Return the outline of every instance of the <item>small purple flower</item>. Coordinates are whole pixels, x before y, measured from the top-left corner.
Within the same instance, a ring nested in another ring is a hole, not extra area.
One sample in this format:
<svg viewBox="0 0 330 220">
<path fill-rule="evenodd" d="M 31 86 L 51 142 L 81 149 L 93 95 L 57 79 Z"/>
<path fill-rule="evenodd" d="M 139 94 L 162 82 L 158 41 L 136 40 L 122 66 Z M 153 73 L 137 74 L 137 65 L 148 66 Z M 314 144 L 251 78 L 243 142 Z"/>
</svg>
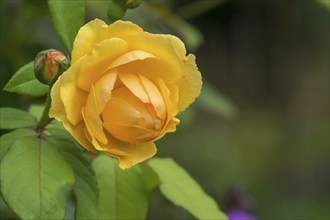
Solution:
<svg viewBox="0 0 330 220">
<path fill-rule="evenodd" d="M 256 220 L 256 218 L 243 210 L 239 209 L 232 209 L 228 211 L 227 212 L 228 220 Z"/>
</svg>

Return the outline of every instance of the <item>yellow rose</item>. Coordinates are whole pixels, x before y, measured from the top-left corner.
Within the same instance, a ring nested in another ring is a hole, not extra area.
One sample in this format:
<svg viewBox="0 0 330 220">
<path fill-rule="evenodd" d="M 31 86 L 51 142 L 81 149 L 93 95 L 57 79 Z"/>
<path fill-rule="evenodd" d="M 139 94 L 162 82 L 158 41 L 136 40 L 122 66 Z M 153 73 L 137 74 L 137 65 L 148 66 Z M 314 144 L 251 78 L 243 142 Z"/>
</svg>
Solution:
<svg viewBox="0 0 330 220">
<path fill-rule="evenodd" d="M 200 93 L 202 84 L 201 75 L 195 63 L 195 57 L 191 54 L 187 56 L 185 46 L 178 38 L 171 35 L 145 33 L 142 28 L 130 22 L 118 21 L 109 26 L 99 19 L 95 19 L 84 26 L 79 30 L 74 43 L 70 68 L 61 75 L 54 85 L 51 92 L 52 102 L 50 112 L 50 116 L 62 121 L 65 127 L 82 146 L 91 151 L 102 151 L 117 158 L 122 169 L 128 168 L 153 156 L 156 152 L 155 141 L 169 132 L 174 132 L 179 121 L 176 117 L 178 113 L 188 107 Z"/>
</svg>

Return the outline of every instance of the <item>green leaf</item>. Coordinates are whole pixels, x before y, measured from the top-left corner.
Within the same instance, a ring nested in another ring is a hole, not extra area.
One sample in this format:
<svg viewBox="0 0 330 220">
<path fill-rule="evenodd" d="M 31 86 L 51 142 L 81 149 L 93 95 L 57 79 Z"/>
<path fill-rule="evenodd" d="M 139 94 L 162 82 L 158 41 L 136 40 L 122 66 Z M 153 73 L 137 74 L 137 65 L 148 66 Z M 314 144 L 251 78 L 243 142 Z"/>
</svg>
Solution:
<svg viewBox="0 0 330 220">
<path fill-rule="evenodd" d="M 160 182 L 158 176 L 151 167 L 146 164 L 139 164 L 138 166 L 142 172 L 142 180 L 144 185 L 147 190 L 147 192 L 151 192 L 152 191 L 160 185 Z"/>
<path fill-rule="evenodd" d="M 220 211 L 218 207 L 216 202 L 209 196 L 208 196 L 198 184 L 188 173 L 171 159 L 163 159 L 155 158 L 148 161 L 148 163 L 151 167 L 158 175 L 160 179 L 160 190 L 164 196 L 175 204 L 182 207 L 188 211 L 198 219 L 219 219 L 223 220 L 227 219 L 224 213 Z"/>
<path fill-rule="evenodd" d="M 12 210 L 22 219 L 64 219 L 67 195 L 74 181 L 73 171 L 70 166 L 56 148 L 50 143 L 38 138 L 35 136 L 28 136 L 18 139 L 13 143 L 1 162 L 1 171 L 0 175 L 1 185 L 1 192 L 5 201 Z"/>
<path fill-rule="evenodd" d="M 85 12 L 84 1 L 82 0 L 66 1 L 52 0 L 48 0 L 49 9 L 51 14 L 52 19 L 57 33 L 66 48 L 70 51 L 72 50 L 73 42 L 80 28 L 84 23 Z"/>
<path fill-rule="evenodd" d="M 35 126 L 37 123 L 37 119 L 32 115 L 27 112 L 13 108 L 5 107 L 4 108 L 0 108 L 0 129 L 13 129 L 18 128 Z"/>
<path fill-rule="evenodd" d="M 204 39 L 202 34 L 198 29 L 182 18 L 174 13 L 173 12 L 170 7 L 164 7 L 164 5 L 156 4 L 150 4 L 149 3 L 148 8 L 156 17 L 160 19 L 163 23 L 168 25 L 176 31 L 178 32 L 178 33 L 182 38 L 187 47 L 191 50 L 194 50 L 199 47 L 202 43 Z"/>
<path fill-rule="evenodd" d="M 24 95 L 28 95 L 36 97 L 39 97 L 45 95 L 48 91 L 48 86 L 41 83 L 35 78 L 34 71 L 34 65 L 33 61 L 29 63 L 20 68 L 12 77 L 6 85 L 5 84 L 4 90 L 9 92 L 13 92 Z"/>
<path fill-rule="evenodd" d="M 73 192 L 76 198 L 77 204 L 76 203 L 75 218 L 78 219 L 98 219 L 97 211 L 98 193 L 98 189 L 95 174 L 90 162 L 87 158 L 83 151 L 82 147 L 78 146 L 72 138 L 62 127 L 62 130 L 59 126 L 52 124 L 46 128 L 50 134 L 45 140 L 52 142 L 59 149 L 62 154 L 72 167 L 74 171 L 75 178 L 75 182 L 73 186 Z"/>
<path fill-rule="evenodd" d="M 3 158 L 8 151 L 11 145 L 17 140 L 24 137 L 28 136 L 32 137 L 36 137 L 36 135 L 35 131 L 29 129 L 21 128 L 19 129 L 17 129 L 9 133 L 5 134 L 0 137 L 0 160 Z"/>
<path fill-rule="evenodd" d="M 200 108 L 208 112 L 231 118 L 235 117 L 237 114 L 237 110 L 236 108 L 227 98 L 217 91 L 217 89 L 209 83 L 205 81 L 204 80 L 202 91 L 200 96 L 199 97 L 196 101 L 196 105 Z"/>
<path fill-rule="evenodd" d="M 30 114 L 34 116 L 39 120 L 41 117 L 45 107 L 45 105 L 36 104 L 32 104 L 29 108 L 28 111 Z"/>
<path fill-rule="evenodd" d="M 99 189 L 99 201 L 98 205 L 99 217 L 101 219 L 144 219 L 146 216 L 148 203 L 147 202 L 148 189 L 145 187 L 144 182 L 143 175 L 139 166 L 135 166 L 127 170 L 122 170 L 119 168 L 117 160 L 105 155 L 99 155 L 93 162 L 93 166 L 96 173 Z"/>
</svg>

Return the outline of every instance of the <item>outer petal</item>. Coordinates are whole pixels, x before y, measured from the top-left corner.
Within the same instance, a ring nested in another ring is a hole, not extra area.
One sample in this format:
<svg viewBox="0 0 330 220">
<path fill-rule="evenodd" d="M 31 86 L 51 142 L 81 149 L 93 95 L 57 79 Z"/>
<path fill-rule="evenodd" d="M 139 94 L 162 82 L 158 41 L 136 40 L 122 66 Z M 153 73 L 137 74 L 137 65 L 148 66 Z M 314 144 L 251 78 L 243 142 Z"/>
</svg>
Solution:
<svg viewBox="0 0 330 220">
<path fill-rule="evenodd" d="M 179 94 L 178 111 L 182 111 L 188 107 L 199 95 L 201 91 L 202 85 L 201 73 L 199 72 L 195 62 L 195 56 L 191 54 L 187 56 L 188 60 L 189 61 L 185 61 L 183 68 L 183 76 L 177 84 L 179 90 Z"/>
<path fill-rule="evenodd" d="M 150 158 L 156 154 L 157 150 L 156 146 L 153 142 L 150 142 L 141 144 L 137 145 L 127 146 L 122 146 L 120 149 L 128 154 L 128 156 L 122 156 L 118 157 L 119 161 L 119 166 L 121 169 L 125 169 L 129 168 L 134 165 L 143 161 Z"/>
<path fill-rule="evenodd" d="M 76 125 L 71 127 L 64 123 L 63 124 L 68 131 L 69 129 L 69 131 L 75 139 L 76 140 L 85 148 L 88 150 L 93 151 L 91 152 L 96 152 L 95 148 L 94 147 L 90 142 L 85 135 L 85 131 L 84 133 L 85 128 L 85 124 L 82 122 L 80 122 L 80 123 Z"/>
<path fill-rule="evenodd" d="M 170 93 L 170 98 L 172 105 L 172 109 L 171 111 L 176 115 L 178 112 L 178 106 L 179 96 L 179 92 L 178 87 L 174 84 L 169 84 L 165 86 L 168 88 L 168 89 Z"/>
<path fill-rule="evenodd" d="M 155 140 L 157 140 L 163 137 L 166 133 L 170 132 L 174 132 L 176 129 L 176 125 L 179 124 L 180 120 L 176 118 L 175 117 L 177 113 L 177 108 L 176 103 L 173 103 L 173 99 L 175 102 L 175 94 L 171 97 L 170 91 L 171 92 L 165 84 L 163 80 L 158 78 L 156 81 L 156 83 L 160 90 L 163 95 L 166 107 L 167 107 L 167 121 L 165 122 L 163 130 L 161 131 L 159 135 Z M 171 89 L 175 92 L 174 88 L 171 85 Z"/>
<path fill-rule="evenodd" d="M 60 121 L 62 121 L 66 119 L 66 113 L 64 107 L 63 101 L 61 100 L 60 93 L 61 78 L 60 76 L 53 86 L 51 92 L 51 98 L 52 102 L 51 103 L 51 107 L 49 113 L 49 115 L 52 119 L 53 117 Z"/>
<path fill-rule="evenodd" d="M 73 44 L 72 57 L 71 64 L 73 64 L 80 58 L 91 51 L 92 51 L 93 46 L 103 40 L 101 37 L 104 31 L 108 26 L 104 21 L 97 19 L 96 19 L 92 21 L 83 26 L 78 32 Z"/>
<path fill-rule="evenodd" d="M 145 64 L 143 68 L 138 72 L 144 75 L 149 79 L 162 78 L 167 83 L 173 83 L 178 81 L 182 76 L 182 63 L 186 58 L 186 51 L 184 45 L 181 40 L 176 37 L 170 35 L 152 34 L 145 32 L 136 34 L 122 37 L 129 45 L 129 50 L 141 50 L 149 52 L 155 56 L 160 59 L 152 59 L 143 61 Z M 129 70 L 134 70 L 136 64 L 132 64 L 133 65 Z M 127 64 L 129 67 L 131 64 Z"/>
<path fill-rule="evenodd" d="M 94 45 L 99 43 L 104 40 L 112 37 L 116 37 L 116 35 L 120 35 L 131 34 L 135 32 L 140 32 L 143 30 L 139 27 L 129 22 L 118 21 L 113 24 L 109 27 L 106 23 L 98 19 L 96 19 L 91 21 L 85 25 L 79 30 L 74 42 L 73 46 L 72 55 L 72 64 L 85 55 L 92 51 Z M 119 32 L 121 34 L 115 34 Z"/>
<path fill-rule="evenodd" d="M 143 51 L 139 50 L 134 50 L 136 51 L 132 51 L 125 54 L 116 59 L 109 67 L 110 69 L 113 68 L 129 63 L 134 62 L 132 61 L 144 60 L 150 58 L 154 58 L 152 59 L 158 58 L 153 55 L 153 54 Z"/>
<path fill-rule="evenodd" d="M 79 64 L 79 75 L 77 81 L 78 86 L 85 91 L 89 91 L 91 84 L 94 84 L 101 76 L 106 71 L 108 66 L 117 58 L 127 52 L 127 42 L 121 39 L 117 38 L 111 38 L 103 41 L 98 44 L 94 45 L 93 50 L 82 58 L 72 66 L 69 69 Z"/>
<path fill-rule="evenodd" d="M 102 145 L 103 151 L 108 154 L 112 156 L 115 156 L 119 161 L 119 165 L 121 169 L 125 169 L 129 168 L 134 165 L 143 161 L 150 158 L 156 154 L 157 150 L 156 146 L 153 142 L 149 142 L 140 144 L 130 144 L 120 141 L 116 139 L 111 136 L 107 137 L 109 141 L 107 145 Z"/>
<path fill-rule="evenodd" d="M 73 89 L 70 94 L 68 90 L 68 97 L 67 95 L 63 101 L 61 93 L 65 91 L 66 85 L 63 81 L 62 75 L 56 82 L 53 86 L 51 92 L 51 97 L 52 101 L 49 116 L 55 118 L 60 121 L 62 121 L 64 126 L 73 134 L 75 129 L 82 125 L 78 125 L 80 121 L 81 114 L 78 112 L 77 114 L 72 111 L 82 108 L 84 104 L 84 100 L 87 95 L 85 94 L 81 94 L 81 91 L 72 84 L 69 83 L 68 86 Z M 77 108 L 72 107 L 73 102 Z M 73 121 L 76 123 L 71 123 L 73 118 Z M 77 133 L 76 136 L 80 136 Z M 90 146 L 86 147 L 90 149 Z M 63 87 L 63 83 L 64 85 L 64 90 Z M 65 110 L 68 109 L 68 111 Z"/>
<path fill-rule="evenodd" d="M 86 106 L 87 107 L 82 109 L 82 114 L 87 127 L 93 137 L 94 137 L 102 143 L 105 144 L 107 143 L 107 139 L 103 130 L 102 122 L 99 114 L 97 110 L 97 106 L 95 94 L 94 86 L 92 86 L 87 101 Z"/>
<path fill-rule="evenodd" d="M 93 146 L 88 140 L 84 134 L 84 130 L 85 126 L 83 121 L 76 125 L 71 124 L 69 120 L 67 119 L 66 114 L 64 110 L 64 106 L 62 101 L 60 97 L 60 80 L 62 79 L 58 79 L 58 80 L 54 85 L 51 92 L 52 103 L 49 115 L 50 117 L 54 117 L 58 120 L 62 122 L 64 126 L 73 136 L 76 140 L 88 150 L 95 152 L 95 148 Z"/>
<path fill-rule="evenodd" d="M 96 83 L 95 86 L 95 91 L 96 105 L 98 114 L 100 114 L 101 113 L 108 102 L 110 100 L 112 91 L 114 87 L 117 77 L 117 73 L 115 69 L 113 69 L 104 74 Z"/>
<path fill-rule="evenodd" d="M 106 145 L 103 144 L 94 139 L 93 143 L 97 150 L 102 151 L 111 156 L 116 157 L 119 161 L 119 165 L 121 169 L 125 169 L 129 168 L 134 165 L 143 161 L 150 158 L 156 154 L 157 150 L 156 145 L 152 142 L 148 142 L 140 144 L 130 144 L 119 140 L 108 134 L 107 136 L 108 142 Z"/>
<path fill-rule="evenodd" d="M 85 55 L 92 50 L 94 44 L 97 44 L 106 39 L 113 38 L 119 38 L 127 42 L 129 51 L 133 51 L 138 50 L 150 53 L 161 60 L 151 60 L 154 62 L 148 62 L 148 64 L 141 73 L 147 76 L 146 77 L 151 79 L 159 77 L 163 79 L 167 83 L 172 83 L 178 81 L 182 76 L 182 61 L 186 59 L 186 50 L 182 41 L 178 38 L 172 35 L 156 34 L 151 34 L 147 32 L 143 32 L 143 29 L 133 23 L 125 21 L 117 21 L 108 26 L 102 21 L 97 19 L 90 22 L 81 28 L 75 40 L 72 55 L 72 62 L 75 63 L 77 59 Z M 81 47 L 83 50 L 79 51 Z M 148 59 L 143 61 L 148 61 Z"/>
<path fill-rule="evenodd" d="M 66 114 L 67 119 L 74 125 L 78 124 L 82 119 L 81 110 L 81 108 L 86 105 L 85 104 L 87 99 L 87 93 L 82 90 L 76 86 L 76 76 L 79 72 L 73 65 L 71 69 L 70 67 L 60 78 L 61 78 L 60 83 L 60 96 L 63 103 Z"/>
</svg>

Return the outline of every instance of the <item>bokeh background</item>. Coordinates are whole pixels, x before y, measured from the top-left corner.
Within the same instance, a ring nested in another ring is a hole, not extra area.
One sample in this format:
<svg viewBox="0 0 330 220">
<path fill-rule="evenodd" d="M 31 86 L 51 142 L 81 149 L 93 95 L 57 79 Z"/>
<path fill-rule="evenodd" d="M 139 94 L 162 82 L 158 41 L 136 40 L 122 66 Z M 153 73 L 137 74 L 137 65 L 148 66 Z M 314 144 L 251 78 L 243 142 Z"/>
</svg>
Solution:
<svg viewBox="0 0 330 220">
<path fill-rule="evenodd" d="M 150 32 L 175 34 L 186 43 L 188 52 L 193 53 L 197 56 L 197 63 L 205 81 L 201 97 L 192 106 L 190 110 L 180 115 L 182 121 L 176 133 L 170 134 L 158 142 L 158 157 L 172 157 L 190 173 L 210 195 L 214 197 L 222 209 L 226 211 L 233 207 L 239 207 L 260 219 L 329 219 L 329 43 L 330 3 L 326 0 L 247 1 L 213 0 L 146 0 L 139 8 L 127 12 L 124 19 L 137 23 Z M 68 53 L 61 44 L 53 28 L 46 1 L 0 0 L 1 19 L 0 23 L 1 43 L 0 87 L 2 88 L 17 69 L 32 60 L 39 51 L 49 48 L 58 49 Z M 157 191 L 150 196 L 150 206 L 147 219 L 192 219 L 188 213 L 166 201 Z M 1 106 L 7 106 L 27 109 L 30 103 L 43 103 L 43 98 L 23 97 L 1 91 Z M 96 17 L 107 20 L 107 1 L 86 1 L 86 22 Z M 1 212 L 7 212 L 2 202 Z"/>
</svg>

